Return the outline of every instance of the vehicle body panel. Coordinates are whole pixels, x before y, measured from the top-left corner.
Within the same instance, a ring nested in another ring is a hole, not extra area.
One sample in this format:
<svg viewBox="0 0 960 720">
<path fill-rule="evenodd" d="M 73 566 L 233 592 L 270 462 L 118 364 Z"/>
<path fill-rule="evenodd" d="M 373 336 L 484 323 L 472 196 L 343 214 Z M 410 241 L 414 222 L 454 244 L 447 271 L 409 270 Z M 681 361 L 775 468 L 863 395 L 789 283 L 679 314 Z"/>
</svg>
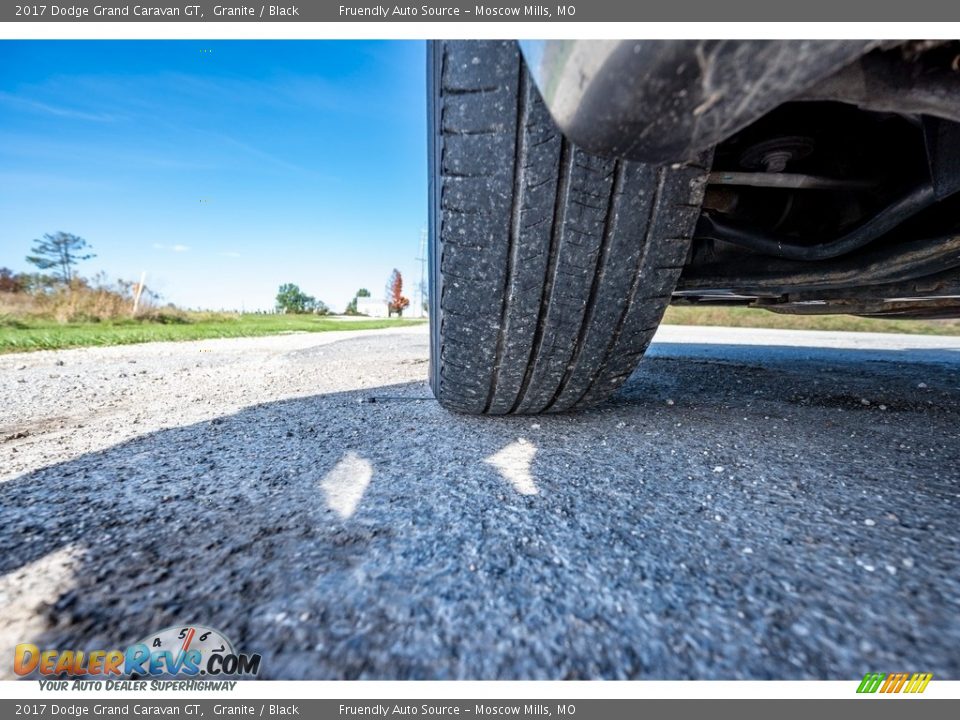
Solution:
<svg viewBox="0 0 960 720">
<path fill-rule="evenodd" d="M 555 121 L 569 139 L 592 152 L 655 163 L 681 162 L 727 138 L 756 119 L 844 67 L 881 43 L 867 40 L 784 40 L 780 41 L 736 40 L 550 40 L 519 42 L 522 52 Z"/>
</svg>

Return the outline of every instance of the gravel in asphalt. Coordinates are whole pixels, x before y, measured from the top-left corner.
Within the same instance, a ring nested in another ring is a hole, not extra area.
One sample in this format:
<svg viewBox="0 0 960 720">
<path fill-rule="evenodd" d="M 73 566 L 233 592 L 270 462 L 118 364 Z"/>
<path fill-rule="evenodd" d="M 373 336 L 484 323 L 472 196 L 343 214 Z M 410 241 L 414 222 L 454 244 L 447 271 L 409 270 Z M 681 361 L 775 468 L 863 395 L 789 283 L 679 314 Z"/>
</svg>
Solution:
<svg viewBox="0 0 960 720">
<path fill-rule="evenodd" d="M 0 356 L 0 657 L 24 640 L 59 648 L 119 648 L 165 626 L 194 622 L 219 628 L 243 651 L 262 652 L 264 678 L 558 679 L 563 678 L 858 678 L 868 671 L 927 671 L 942 679 L 960 676 L 960 339 L 664 327 L 647 359 L 612 404 L 576 415 L 490 419 L 451 415 L 436 405 L 426 385 L 428 336 L 419 328 L 100 348 Z"/>
</svg>

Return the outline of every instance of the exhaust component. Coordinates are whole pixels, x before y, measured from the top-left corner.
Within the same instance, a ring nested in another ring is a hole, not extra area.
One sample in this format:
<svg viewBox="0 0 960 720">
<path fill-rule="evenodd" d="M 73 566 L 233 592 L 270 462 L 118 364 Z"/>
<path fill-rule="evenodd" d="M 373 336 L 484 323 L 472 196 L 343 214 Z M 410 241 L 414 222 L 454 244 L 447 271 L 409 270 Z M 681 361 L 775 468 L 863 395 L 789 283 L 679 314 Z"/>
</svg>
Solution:
<svg viewBox="0 0 960 720">
<path fill-rule="evenodd" d="M 775 257 L 804 261 L 819 261 L 839 257 L 869 244 L 920 212 L 960 191 L 960 123 L 924 116 L 922 124 L 930 178 L 872 216 L 860 225 L 839 238 L 823 242 L 798 242 L 797 238 L 739 226 L 707 213 L 701 215 L 694 238 L 726 242 Z M 847 181 L 784 173 L 749 173 L 714 171 L 707 176 L 709 184 L 804 189 L 852 189 L 870 187 L 858 181 Z"/>
<path fill-rule="evenodd" d="M 728 290 L 741 295 L 770 295 L 805 290 L 859 287 L 921 278 L 960 266 L 960 235 L 946 235 L 939 237 L 912 241 L 849 258 L 839 259 L 828 265 L 813 263 L 798 265 L 795 261 L 772 260 L 763 268 L 754 273 L 744 272 L 744 262 L 694 264 L 681 275 L 677 290 L 689 294 L 700 291 Z"/>
<path fill-rule="evenodd" d="M 793 189 L 847 190 L 863 190 L 872 188 L 877 184 L 872 181 L 839 179 L 792 173 L 714 171 L 708 174 L 707 184 L 714 186 L 736 186 Z"/>
<path fill-rule="evenodd" d="M 934 187 L 928 183 L 919 186 L 871 217 L 865 222 L 845 235 L 827 242 L 798 244 L 792 237 L 778 237 L 770 233 L 736 226 L 706 214 L 702 215 L 695 231 L 695 239 L 708 239 L 731 243 L 771 256 L 804 261 L 818 261 L 841 256 L 866 245 L 892 230 L 905 220 L 932 205 L 939 199 Z"/>
</svg>

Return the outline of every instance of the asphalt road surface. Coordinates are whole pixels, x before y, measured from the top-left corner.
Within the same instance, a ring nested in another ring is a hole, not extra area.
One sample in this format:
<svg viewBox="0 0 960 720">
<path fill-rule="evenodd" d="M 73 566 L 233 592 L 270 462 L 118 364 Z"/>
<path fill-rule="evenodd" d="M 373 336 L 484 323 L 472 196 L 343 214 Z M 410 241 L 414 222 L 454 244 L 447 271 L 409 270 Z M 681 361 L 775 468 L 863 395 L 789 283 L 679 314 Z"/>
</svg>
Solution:
<svg viewBox="0 0 960 720">
<path fill-rule="evenodd" d="M 613 403 L 587 414 L 486 420 L 452 415 L 438 407 L 425 384 L 428 350 L 426 327 L 404 329 L 117 347 L 0 356 L 0 658 L 19 642 L 83 650 L 122 647 L 168 625 L 195 622 L 221 629 L 239 650 L 263 653 L 263 676 L 273 678 L 553 679 L 558 678 L 860 678 L 866 671 L 928 671 L 940 679 L 960 677 L 960 339 L 665 327 L 648 358 Z"/>
</svg>

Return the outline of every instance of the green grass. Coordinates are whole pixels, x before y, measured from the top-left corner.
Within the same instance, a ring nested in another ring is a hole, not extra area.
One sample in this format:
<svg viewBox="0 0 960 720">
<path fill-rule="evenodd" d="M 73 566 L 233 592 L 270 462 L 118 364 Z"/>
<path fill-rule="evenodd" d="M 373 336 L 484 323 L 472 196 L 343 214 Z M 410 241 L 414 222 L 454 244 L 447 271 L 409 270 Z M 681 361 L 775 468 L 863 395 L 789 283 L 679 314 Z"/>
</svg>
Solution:
<svg viewBox="0 0 960 720">
<path fill-rule="evenodd" d="M 291 332 L 322 332 L 338 330 L 358 330 L 400 327 L 424 323 L 419 319 L 393 319 L 345 320 L 305 315 L 274 315 L 199 313 L 183 313 L 160 322 L 128 320 L 60 324 L 54 321 L 29 318 L 0 317 L 0 353 L 5 353 L 87 346 L 99 346 L 164 341 L 198 340 L 203 339 L 260 336 Z"/>
<path fill-rule="evenodd" d="M 179 312 L 175 315 L 159 316 L 159 320 L 125 320 L 60 324 L 55 321 L 25 317 L 0 316 L 0 353 L 75 347 L 270 335 L 291 332 L 321 332 L 337 330 L 359 330 L 409 326 L 425 322 L 419 319 L 367 319 L 351 321 L 307 315 L 270 315 Z M 727 307 L 679 307 L 669 307 L 663 322 L 667 324 L 869 332 L 888 332 L 924 334 L 960 335 L 960 320 L 941 320 L 935 321 L 875 319 L 841 315 L 817 316 L 781 315 L 758 309 Z"/>
<path fill-rule="evenodd" d="M 673 306 L 668 308 L 663 321 L 667 324 L 814 330 L 919 334 L 936 335 L 960 335 L 960 320 L 910 320 L 867 318 L 845 315 L 783 315 L 761 309 L 730 307 L 703 307 Z"/>
</svg>

